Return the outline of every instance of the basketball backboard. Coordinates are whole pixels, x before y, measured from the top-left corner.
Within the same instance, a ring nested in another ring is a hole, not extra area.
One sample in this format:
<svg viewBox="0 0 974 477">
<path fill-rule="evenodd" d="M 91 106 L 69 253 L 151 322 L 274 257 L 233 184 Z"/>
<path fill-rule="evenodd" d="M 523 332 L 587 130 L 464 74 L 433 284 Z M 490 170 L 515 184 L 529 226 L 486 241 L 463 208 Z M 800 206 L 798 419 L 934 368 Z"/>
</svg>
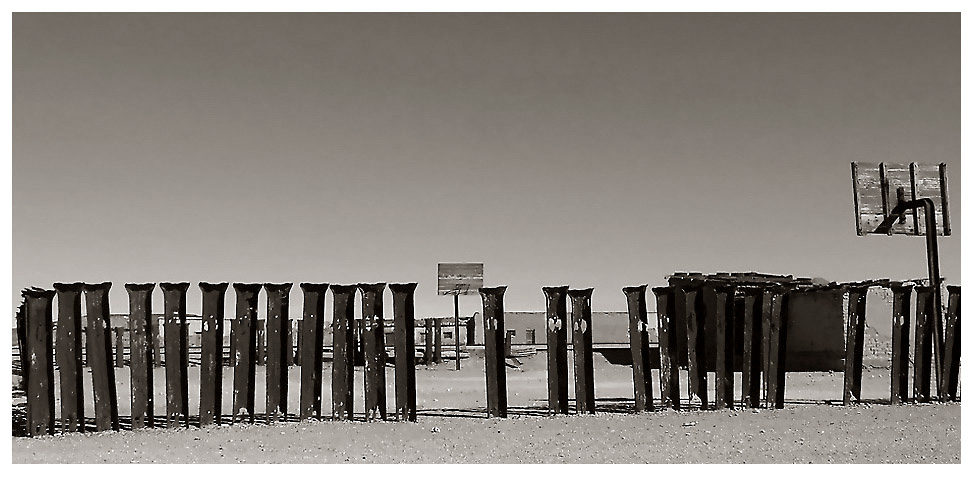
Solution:
<svg viewBox="0 0 974 477">
<path fill-rule="evenodd" d="M 461 295 L 476 294 L 483 285 L 483 263 L 438 263 L 438 295 Z"/>
<path fill-rule="evenodd" d="M 909 201 L 925 198 L 931 199 L 935 203 L 937 235 L 951 235 L 950 228 L 946 174 L 946 164 L 897 164 L 853 162 L 852 169 L 857 231 L 857 235 L 876 234 L 926 235 L 923 208 L 906 210 L 887 232 L 876 229 L 897 205 L 898 200 Z"/>
</svg>

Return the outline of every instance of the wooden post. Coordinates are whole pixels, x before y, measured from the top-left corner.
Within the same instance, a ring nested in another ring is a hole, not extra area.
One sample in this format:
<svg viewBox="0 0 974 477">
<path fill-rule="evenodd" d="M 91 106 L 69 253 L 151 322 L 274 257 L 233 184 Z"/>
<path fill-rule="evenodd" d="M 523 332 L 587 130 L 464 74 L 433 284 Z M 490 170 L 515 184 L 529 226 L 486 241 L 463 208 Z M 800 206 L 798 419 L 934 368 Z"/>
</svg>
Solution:
<svg viewBox="0 0 974 477">
<path fill-rule="evenodd" d="M 94 401 L 96 431 L 119 430 L 117 398 L 114 369 L 112 365 L 112 352 L 109 299 L 110 281 L 97 284 L 85 284 L 83 288 L 87 315 L 87 352 L 88 362 L 91 369 Z"/>
<path fill-rule="evenodd" d="M 186 293 L 190 283 L 161 283 L 159 287 L 163 290 L 164 298 L 164 326 L 166 376 L 167 416 L 166 421 L 167 427 L 188 427 L 189 415 L 188 370 L 188 326 L 186 320 Z"/>
<path fill-rule="evenodd" d="M 428 365 L 434 362 L 434 334 L 433 319 L 427 317 L 424 321 L 425 334 L 424 345 L 424 364 Z"/>
<path fill-rule="evenodd" d="M 250 423 L 255 423 L 255 399 L 256 371 L 258 352 L 257 344 L 258 308 L 258 301 L 261 284 L 251 283 L 234 283 L 233 286 L 236 296 L 235 319 L 232 325 L 233 354 L 232 358 L 233 368 L 233 396 L 232 423 L 243 421 L 245 415 Z"/>
<path fill-rule="evenodd" d="M 715 284 L 706 285 L 703 290 L 703 297 L 708 318 L 713 317 L 716 346 L 715 351 L 715 400 L 714 405 L 716 409 L 734 408 L 734 353 L 735 345 L 734 338 L 735 322 L 734 297 L 735 291 L 733 285 Z"/>
<path fill-rule="evenodd" d="M 685 298 L 685 318 L 687 338 L 689 397 L 692 404 L 694 397 L 700 400 L 701 409 L 708 409 L 707 377 L 705 355 L 706 343 L 705 324 L 706 316 L 701 289 L 703 283 L 695 280 L 682 287 Z"/>
<path fill-rule="evenodd" d="M 264 287 L 267 298 L 266 333 L 266 418 L 269 423 L 286 420 L 287 412 L 288 378 L 287 344 L 290 339 L 288 326 L 289 298 L 291 283 L 275 284 L 267 283 Z"/>
<path fill-rule="evenodd" d="M 687 321 L 688 311 L 686 307 L 688 303 L 684 288 L 694 281 L 686 277 L 671 277 L 668 284 L 672 287 L 673 314 L 670 318 L 674 323 L 670 326 L 672 343 L 671 350 L 672 356 L 676 358 L 678 366 L 689 367 L 689 338 L 687 332 Z"/>
<path fill-rule="evenodd" d="M 910 365 L 910 317 L 912 284 L 895 282 L 889 285 L 893 293 L 892 318 L 891 400 L 891 404 L 899 404 L 907 402 L 909 398 L 908 380 Z"/>
<path fill-rule="evenodd" d="M 633 361 L 634 406 L 636 412 L 651 411 L 656 410 L 653 401 L 652 376 L 652 367 L 650 359 L 649 334 L 649 328 L 645 293 L 648 285 L 623 288 L 623 292 L 626 296 L 629 316 L 629 328 L 630 348 Z"/>
<path fill-rule="evenodd" d="M 200 427 L 212 424 L 218 425 L 222 423 L 223 336 L 225 312 L 225 293 L 229 283 L 210 283 L 200 282 L 199 287 L 202 293 L 202 320 L 200 382 L 201 387 L 200 402 Z"/>
<path fill-rule="evenodd" d="M 591 298 L 593 288 L 568 290 L 568 295 L 572 302 L 573 353 L 575 382 L 576 413 L 595 413 L 594 374 L 592 339 Z"/>
<path fill-rule="evenodd" d="M 758 287 L 747 287 L 741 289 L 743 293 L 743 306 L 739 313 L 739 317 L 743 321 L 744 329 L 743 363 L 742 368 L 742 399 L 745 407 L 756 408 L 761 407 L 761 380 L 764 358 L 762 351 L 763 347 L 762 314 L 762 289 Z"/>
<path fill-rule="evenodd" d="M 487 417 L 507 417 L 506 363 L 503 350 L 505 337 L 503 297 L 507 287 L 502 285 L 501 287 L 479 288 L 483 303 L 483 313 L 485 324 L 485 352 L 486 358 L 485 369 L 486 377 Z"/>
<path fill-rule="evenodd" d="M 303 319 L 300 326 L 299 351 L 301 371 L 300 412 L 299 418 L 303 420 L 313 417 L 317 419 L 321 419 L 322 381 L 324 318 L 325 299 L 329 283 L 300 283 L 300 287 L 303 293 L 304 304 L 303 313 Z"/>
<path fill-rule="evenodd" d="M 442 356 L 442 318 L 436 318 L 433 320 L 434 324 L 434 340 L 433 363 L 441 363 L 443 359 Z"/>
<path fill-rule="evenodd" d="M 255 351 L 256 357 L 256 366 L 265 366 L 267 357 L 266 352 L 266 320 L 257 319 L 256 322 L 256 347 Z"/>
<path fill-rule="evenodd" d="M 124 367 L 124 352 L 125 348 L 124 343 L 124 336 L 125 328 L 121 327 L 112 327 L 115 346 L 115 367 L 120 368 Z"/>
<path fill-rule="evenodd" d="M 542 287 L 546 298 L 547 360 L 548 402 L 551 413 L 569 414 L 569 395 L 567 345 L 568 330 L 567 299 L 568 286 Z"/>
<path fill-rule="evenodd" d="M 864 345 L 866 298 L 868 287 L 864 286 L 848 288 L 848 298 L 846 348 L 844 379 L 843 404 L 849 406 L 854 398 L 857 402 L 861 399 L 862 368 Z"/>
<path fill-rule="evenodd" d="M 56 353 L 60 382 L 61 426 L 62 432 L 83 432 L 85 423 L 83 378 L 84 374 L 82 342 L 83 331 L 81 319 L 81 297 L 82 283 L 55 283 L 58 311 Z"/>
<path fill-rule="evenodd" d="M 25 328 L 25 340 L 27 361 L 21 363 L 26 382 L 27 412 L 27 427 L 29 437 L 55 433 L 56 426 L 54 380 L 53 303 L 55 290 L 26 289 L 21 293 L 26 302 L 23 324 Z"/>
<path fill-rule="evenodd" d="M 149 342 L 153 359 L 153 365 L 156 367 L 161 367 L 163 363 L 162 350 L 162 339 L 160 331 L 160 323 L 158 317 L 154 316 L 150 316 L 149 320 L 150 326 Z"/>
<path fill-rule="evenodd" d="M 780 409 L 784 407 L 786 357 L 787 323 L 789 293 L 795 293 L 787 291 L 782 287 L 773 287 L 766 290 L 764 299 L 771 302 L 770 310 L 769 325 L 766 335 L 769 344 L 767 382 L 768 380 L 768 393 L 767 398 L 769 407 Z"/>
<path fill-rule="evenodd" d="M 363 344 L 364 352 L 365 374 L 364 387 L 366 420 L 386 419 L 385 368 L 383 297 L 386 283 L 363 284 L 358 285 L 362 298 Z"/>
<path fill-rule="evenodd" d="M 292 320 L 292 333 L 294 346 L 293 353 L 293 365 L 298 366 L 302 366 L 302 349 L 304 333 L 303 328 L 304 323 L 303 318 L 300 320 Z"/>
<path fill-rule="evenodd" d="M 933 318 L 935 312 L 933 294 L 940 291 L 931 286 L 916 286 L 916 322 L 914 354 L 914 402 L 925 403 L 930 401 L 931 361 L 932 354 Z"/>
<path fill-rule="evenodd" d="M 355 324 L 354 315 L 354 299 L 356 287 L 352 285 L 332 285 L 333 307 L 333 346 L 334 354 L 332 372 L 332 420 L 352 420 L 354 415 L 354 359 L 355 347 L 354 328 Z"/>
<path fill-rule="evenodd" d="M 656 297 L 659 343 L 661 363 L 660 377 L 661 405 L 665 408 L 680 409 L 679 361 L 676 356 L 677 344 L 676 332 L 673 328 L 677 325 L 673 318 L 675 311 L 675 287 L 656 287 L 651 289 Z"/>
<path fill-rule="evenodd" d="M 944 386 L 944 395 L 941 400 L 948 401 L 955 401 L 959 379 L 960 356 L 961 350 L 961 333 L 960 329 L 961 321 L 961 286 L 947 286 L 948 296 L 948 304 L 946 318 L 944 365 L 945 369 L 942 375 L 946 382 Z"/>
<path fill-rule="evenodd" d="M 146 426 L 154 427 L 153 357 L 151 344 L 152 294 L 155 287 L 154 282 L 144 284 L 126 284 L 125 288 L 129 296 L 130 372 L 132 430 L 140 429 Z"/>
<path fill-rule="evenodd" d="M 389 288 L 393 295 L 393 304 L 395 339 L 395 372 L 396 394 L 396 415 L 398 420 L 415 422 L 417 418 L 416 413 L 415 337 L 414 294 L 418 283 L 405 283 L 401 284 L 390 284 Z"/>
</svg>

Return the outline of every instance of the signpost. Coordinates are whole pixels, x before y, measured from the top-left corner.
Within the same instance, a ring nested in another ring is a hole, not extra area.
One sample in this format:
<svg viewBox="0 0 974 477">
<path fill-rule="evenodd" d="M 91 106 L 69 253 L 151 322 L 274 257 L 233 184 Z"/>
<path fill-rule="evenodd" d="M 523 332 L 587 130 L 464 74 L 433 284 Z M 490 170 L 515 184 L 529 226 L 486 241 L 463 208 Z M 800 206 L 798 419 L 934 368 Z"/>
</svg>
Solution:
<svg viewBox="0 0 974 477">
<path fill-rule="evenodd" d="M 483 285 L 483 263 L 438 263 L 438 295 L 454 295 L 454 333 L 456 369 L 460 371 L 459 309 L 459 295 L 467 295 L 477 292 Z M 431 337 L 427 335 L 426 339 L 430 341 Z"/>
</svg>

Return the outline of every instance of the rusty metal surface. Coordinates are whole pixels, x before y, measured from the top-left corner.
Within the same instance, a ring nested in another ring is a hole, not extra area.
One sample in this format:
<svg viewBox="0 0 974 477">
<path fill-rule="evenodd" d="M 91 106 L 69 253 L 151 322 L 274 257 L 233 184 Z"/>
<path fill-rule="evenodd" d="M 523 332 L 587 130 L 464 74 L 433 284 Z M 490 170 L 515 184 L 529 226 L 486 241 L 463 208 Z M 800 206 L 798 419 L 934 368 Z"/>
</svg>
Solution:
<svg viewBox="0 0 974 477">
<path fill-rule="evenodd" d="M 744 328 L 744 337 L 742 375 L 742 399 L 744 407 L 755 408 L 761 407 L 762 373 L 764 368 L 763 341 L 763 290 L 759 287 L 746 287 L 740 289 L 743 296 L 743 305 L 738 315 L 743 322 Z"/>
<path fill-rule="evenodd" d="M 54 434 L 56 429 L 53 336 L 53 302 L 55 295 L 55 290 L 25 289 L 21 292 L 26 303 L 22 323 L 25 329 L 25 354 L 28 360 L 21 363 L 26 380 L 27 414 L 27 430 L 30 437 L 48 434 Z"/>
<path fill-rule="evenodd" d="M 924 403 L 929 402 L 931 398 L 930 388 L 931 372 L 931 360 L 935 309 L 934 308 L 934 294 L 938 292 L 933 286 L 916 286 L 915 338 L 914 351 L 914 373 L 913 377 L 914 387 L 914 402 Z"/>
<path fill-rule="evenodd" d="M 393 304 L 395 347 L 395 397 L 396 405 L 395 410 L 396 418 L 400 421 L 416 422 L 416 410 L 415 337 L 414 333 L 415 325 L 414 295 L 418 283 L 393 283 L 388 286 L 393 296 Z"/>
<path fill-rule="evenodd" d="M 267 299 L 267 313 L 265 318 L 266 328 L 266 419 L 269 424 L 286 418 L 287 414 L 288 376 L 287 343 L 290 339 L 290 331 L 287 325 L 289 309 L 289 294 L 292 284 L 288 283 L 277 284 L 265 283 L 264 288 Z"/>
<path fill-rule="evenodd" d="M 946 382 L 944 383 L 942 401 L 955 401 L 958 387 L 961 349 L 961 286 L 947 286 L 948 296 L 948 305 L 945 320 L 946 327 L 945 332 L 944 362 L 945 369 L 942 374 Z"/>
<path fill-rule="evenodd" d="M 324 314 L 326 294 L 329 284 L 325 283 L 300 283 L 300 287 L 303 293 L 303 317 L 299 327 L 299 350 L 301 373 L 300 406 L 299 419 L 313 418 L 321 419 L 322 381 L 324 323 Z"/>
<path fill-rule="evenodd" d="M 437 291 L 438 295 L 452 295 L 450 294 L 463 295 L 474 294 L 479 288 L 483 286 L 483 263 L 438 263 L 438 276 Z"/>
<path fill-rule="evenodd" d="M 332 285 L 333 309 L 333 343 L 332 386 L 332 420 L 351 420 L 354 415 L 354 357 L 355 349 L 354 324 L 354 300 L 356 285 Z"/>
<path fill-rule="evenodd" d="M 115 368 L 124 368 L 124 338 L 125 328 L 121 327 L 114 327 L 112 330 L 112 334 L 114 338 L 114 346 Z"/>
<path fill-rule="evenodd" d="M 633 361 L 634 408 L 636 412 L 651 411 L 655 410 L 653 392 L 649 340 L 649 327 L 646 300 L 647 285 L 633 286 L 621 289 L 626 296 L 629 319 L 630 349 Z"/>
<path fill-rule="evenodd" d="M 868 287 L 851 287 L 848 291 L 848 296 L 846 348 L 843 394 L 843 405 L 850 405 L 854 398 L 857 403 L 861 398 L 862 369 L 864 345 L 866 301 Z"/>
<path fill-rule="evenodd" d="M 433 351 L 433 363 L 440 363 L 443 361 L 442 354 L 442 326 L 443 318 L 434 318 L 433 321 L 434 326 L 433 337 L 434 348 Z"/>
<path fill-rule="evenodd" d="M 702 287 L 703 281 L 693 281 L 682 286 L 682 290 L 685 301 L 684 305 L 687 342 L 688 368 L 688 385 L 689 399 L 692 404 L 695 398 L 699 401 L 701 409 L 708 409 L 708 397 L 706 363 L 706 335 L 705 331 L 706 309 L 703 299 Z"/>
<path fill-rule="evenodd" d="M 716 283 L 708 283 L 703 289 L 703 297 L 708 320 L 714 322 L 714 331 L 716 342 L 715 353 L 715 398 L 714 405 L 715 409 L 734 408 L 734 352 L 735 348 L 734 335 L 734 321 L 735 316 L 734 301 L 735 288 L 729 285 Z"/>
<path fill-rule="evenodd" d="M 153 282 L 143 284 L 126 284 L 125 288 L 129 296 L 130 369 L 131 403 L 131 423 L 132 429 L 139 429 L 146 426 L 154 428 L 154 398 L 152 373 L 154 368 L 153 349 L 151 343 L 152 292 L 156 286 Z"/>
<path fill-rule="evenodd" d="M 58 321 L 56 332 L 56 363 L 58 368 L 60 382 L 61 426 L 62 432 L 83 432 L 85 417 L 83 374 L 82 326 L 81 295 L 83 283 L 54 283 L 54 289 L 56 290 Z"/>
<path fill-rule="evenodd" d="M 434 341 L 433 336 L 434 332 L 433 319 L 425 317 L 424 322 L 425 339 L 424 337 L 424 364 L 428 365 L 433 363 L 434 355 Z"/>
<path fill-rule="evenodd" d="M 200 427 L 212 424 L 220 425 L 222 421 L 223 334 L 225 311 L 225 293 L 229 283 L 212 283 L 200 282 L 199 287 L 202 294 L 202 321 L 200 361 Z"/>
<path fill-rule="evenodd" d="M 485 366 L 487 406 L 486 411 L 488 417 L 507 417 L 506 369 L 504 351 L 504 344 L 505 338 L 503 297 L 507 286 L 479 288 L 483 303 L 483 313 L 485 336 L 485 349 L 486 361 Z"/>
<path fill-rule="evenodd" d="M 542 290 L 546 298 L 546 323 L 548 404 L 550 412 L 565 414 L 569 414 L 568 351 L 567 340 L 568 332 L 567 297 L 569 286 L 557 286 L 553 287 L 543 287 Z"/>
<path fill-rule="evenodd" d="M 905 193 L 902 199 L 912 201 L 926 198 L 932 201 L 935 224 L 932 230 L 941 235 L 950 235 L 950 229 L 946 182 L 946 164 L 894 164 L 861 162 L 852 164 L 854 200 L 856 210 L 857 230 L 858 235 L 882 233 L 913 235 L 924 235 L 928 227 L 925 211 L 915 210 L 906 210 L 897 215 L 897 221 L 889 232 L 878 230 L 878 226 L 892 213 L 897 203 L 897 190 L 902 187 Z"/>
<path fill-rule="evenodd" d="M 84 293 L 87 318 L 87 351 L 88 363 L 91 370 L 96 430 L 119 430 L 117 394 L 113 364 L 109 302 L 108 297 L 112 282 L 104 282 L 97 284 L 85 284 L 83 288 Z"/>
<path fill-rule="evenodd" d="M 385 361 L 383 296 L 386 284 L 382 283 L 363 284 L 358 285 L 362 298 L 363 336 L 363 346 L 365 354 L 365 374 L 364 387 L 366 420 L 386 420 L 386 396 Z"/>
<path fill-rule="evenodd" d="M 672 289 L 673 314 L 670 317 L 674 324 L 670 327 L 672 344 L 671 356 L 675 358 L 678 366 L 689 367 L 687 324 L 686 320 L 687 316 L 687 311 L 686 307 L 687 299 L 683 287 L 691 283 L 690 277 L 670 277 L 668 281 Z"/>
<path fill-rule="evenodd" d="M 665 408 L 680 409 L 679 363 L 675 356 L 676 344 L 675 333 L 671 330 L 677 325 L 674 319 L 675 307 L 674 287 L 656 287 L 652 289 L 656 299 L 656 304 L 661 365 L 660 377 L 661 405 Z"/>
<path fill-rule="evenodd" d="M 766 382 L 768 383 L 766 399 L 768 407 L 779 409 L 784 407 L 785 377 L 786 362 L 785 364 L 787 336 L 787 311 L 789 291 L 782 287 L 772 287 L 765 290 L 764 301 L 770 302 L 768 319 L 765 324 L 769 325 L 764 336 L 768 345 Z"/>
<path fill-rule="evenodd" d="M 568 289 L 568 295 L 572 304 L 571 319 L 572 323 L 573 353 L 575 383 L 575 407 L 576 413 L 595 413 L 594 362 L 593 363 L 591 299 L 593 288 L 585 289 Z"/>
<path fill-rule="evenodd" d="M 181 283 L 160 283 L 160 288 L 163 292 L 164 298 L 164 321 L 166 384 L 166 423 L 168 427 L 188 426 L 189 416 L 188 361 L 188 332 L 186 318 L 186 293 L 190 283 Z"/>
<path fill-rule="evenodd" d="M 262 285 L 257 283 L 233 283 L 236 298 L 235 313 L 235 318 L 232 324 L 232 348 L 231 359 L 233 371 L 232 422 L 239 422 L 245 418 L 252 424 L 255 420 L 255 399 L 257 351 L 258 301 L 259 295 Z"/>
<path fill-rule="evenodd" d="M 910 324 L 911 296 L 913 289 L 913 285 L 909 283 L 892 283 L 890 287 L 893 293 L 892 314 L 892 322 L 891 383 L 891 404 L 899 404 L 907 402 L 909 398 L 908 380 L 910 365 Z"/>
</svg>

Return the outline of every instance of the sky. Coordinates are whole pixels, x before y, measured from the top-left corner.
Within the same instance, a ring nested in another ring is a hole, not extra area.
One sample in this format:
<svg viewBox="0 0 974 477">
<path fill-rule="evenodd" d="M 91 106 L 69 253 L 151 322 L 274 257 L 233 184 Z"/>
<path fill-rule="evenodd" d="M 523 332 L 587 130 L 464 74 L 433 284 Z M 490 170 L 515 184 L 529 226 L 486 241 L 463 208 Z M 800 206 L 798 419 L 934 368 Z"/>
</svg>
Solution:
<svg viewBox="0 0 974 477">
<path fill-rule="evenodd" d="M 437 262 L 484 262 L 485 286 L 507 286 L 506 310 L 543 311 L 542 286 L 594 287 L 593 311 L 624 311 L 626 285 L 661 286 L 673 271 L 752 271 L 841 280 L 926 278 L 925 242 L 921 237 L 856 236 L 850 161 L 947 163 L 953 236 L 939 238 L 941 272 L 949 284 L 961 283 L 961 14 L 17 14 L 12 19 L 12 306 L 25 286 L 51 287 L 54 282 L 112 282 L 111 311 L 127 311 L 124 283 L 191 281 L 188 311 L 200 311 L 199 281 L 292 282 L 291 316 L 301 315 L 300 283 L 417 282 L 416 316 L 450 316 L 453 299 L 436 295 Z M 463 315 L 482 310 L 479 295 L 459 299 Z M 154 309 L 162 310 L 162 292 L 156 288 Z M 391 318 L 391 294 L 386 292 L 386 315 Z"/>
</svg>

